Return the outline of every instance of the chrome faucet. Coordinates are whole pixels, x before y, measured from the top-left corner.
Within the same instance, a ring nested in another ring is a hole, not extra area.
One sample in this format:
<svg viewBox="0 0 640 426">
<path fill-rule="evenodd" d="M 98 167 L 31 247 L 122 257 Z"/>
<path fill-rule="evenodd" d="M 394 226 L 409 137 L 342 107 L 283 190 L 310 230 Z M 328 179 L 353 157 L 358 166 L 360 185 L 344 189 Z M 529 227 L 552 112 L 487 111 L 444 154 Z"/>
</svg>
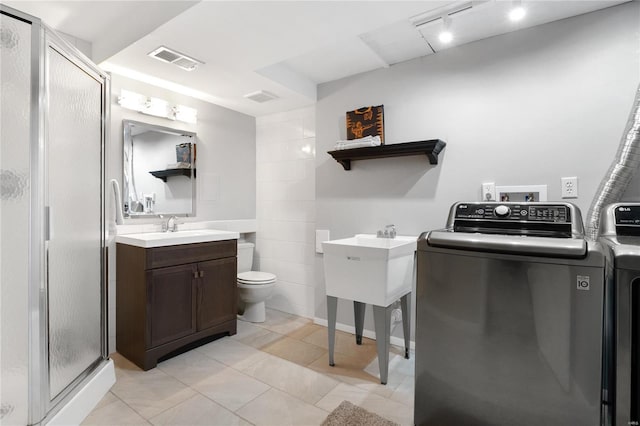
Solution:
<svg viewBox="0 0 640 426">
<path fill-rule="evenodd" d="M 174 215 L 169 218 L 166 222 L 164 220 L 162 223 L 162 232 L 176 232 L 177 230 L 177 216 Z M 162 219 L 163 219 L 163 215 L 158 216 Z"/>
<path fill-rule="evenodd" d="M 377 233 L 377 237 L 380 238 L 388 238 L 392 239 L 396 237 L 396 232 L 395 225 L 391 224 L 385 226 L 384 231 L 382 230 L 378 230 Z"/>
</svg>

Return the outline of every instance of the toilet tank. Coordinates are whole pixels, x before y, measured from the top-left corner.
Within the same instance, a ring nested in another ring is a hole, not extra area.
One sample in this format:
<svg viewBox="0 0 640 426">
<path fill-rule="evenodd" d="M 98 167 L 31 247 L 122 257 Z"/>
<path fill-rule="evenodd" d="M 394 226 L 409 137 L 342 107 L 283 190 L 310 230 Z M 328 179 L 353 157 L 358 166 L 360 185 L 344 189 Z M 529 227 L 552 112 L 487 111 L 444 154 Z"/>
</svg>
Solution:
<svg viewBox="0 0 640 426">
<path fill-rule="evenodd" d="M 254 244 L 246 242 L 238 242 L 237 247 L 237 273 L 252 271 Z"/>
</svg>

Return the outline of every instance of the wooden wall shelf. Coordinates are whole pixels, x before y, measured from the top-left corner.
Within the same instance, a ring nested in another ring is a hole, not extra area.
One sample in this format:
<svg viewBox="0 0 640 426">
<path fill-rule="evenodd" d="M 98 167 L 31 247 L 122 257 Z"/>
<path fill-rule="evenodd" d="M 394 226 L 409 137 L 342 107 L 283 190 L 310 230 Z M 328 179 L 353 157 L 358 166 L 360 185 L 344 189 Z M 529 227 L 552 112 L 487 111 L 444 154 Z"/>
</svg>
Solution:
<svg viewBox="0 0 640 426">
<path fill-rule="evenodd" d="M 158 178 L 166 182 L 168 177 L 175 176 L 184 176 L 191 177 L 191 171 L 193 170 L 194 178 L 196 175 L 196 169 L 178 168 L 174 169 L 170 169 L 154 171 L 148 172 L 157 178 Z"/>
<path fill-rule="evenodd" d="M 366 147 L 329 151 L 328 152 L 334 159 L 342 165 L 345 170 L 351 170 L 351 161 L 356 160 L 374 159 L 381 158 L 418 155 L 425 155 L 428 157 L 430 164 L 438 164 L 438 155 L 447 144 L 443 141 L 438 139 L 430 140 L 420 141 L 383 145 L 372 147 Z"/>
</svg>

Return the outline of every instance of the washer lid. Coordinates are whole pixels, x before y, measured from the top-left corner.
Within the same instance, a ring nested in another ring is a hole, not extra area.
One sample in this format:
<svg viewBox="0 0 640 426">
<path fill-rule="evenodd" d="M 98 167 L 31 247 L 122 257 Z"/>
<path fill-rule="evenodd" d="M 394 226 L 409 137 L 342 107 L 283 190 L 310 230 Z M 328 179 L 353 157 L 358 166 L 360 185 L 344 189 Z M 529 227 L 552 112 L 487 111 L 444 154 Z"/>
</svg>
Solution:
<svg viewBox="0 0 640 426">
<path fill-rule="evenodd" d="M 249 282 L 267 282 L 276 280 L 276 276 L 272 273 L 257 271 L 247 271 L 249 272 L 244 272 L 237 274 L 238 281 Z"/>
</svg>

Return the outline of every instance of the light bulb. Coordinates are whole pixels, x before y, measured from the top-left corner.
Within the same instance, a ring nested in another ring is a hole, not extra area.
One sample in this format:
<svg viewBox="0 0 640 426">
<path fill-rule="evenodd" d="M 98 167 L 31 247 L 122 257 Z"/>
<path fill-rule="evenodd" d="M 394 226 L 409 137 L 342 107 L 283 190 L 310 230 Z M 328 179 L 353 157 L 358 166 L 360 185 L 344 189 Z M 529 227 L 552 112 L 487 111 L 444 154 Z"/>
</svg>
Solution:
<svg viewBox="0 0 640 426">
<path fill-rule="evenodd" d="M 524 18 L 526 14 L 526 10 L 525 8 L 521 6 L 516 6 L 518 7 L 514 7 L 509 13 L 509 16 L 510 20 L 515 22 L 520 20 Z"/>
<path fill-rule="evenodd" d="M 439 40 L 443 43 L 450 43 L 453 39 L 453 35 L 450 31 L 446 30 L 443 30 L 439 35 Z"/>
</svg>

